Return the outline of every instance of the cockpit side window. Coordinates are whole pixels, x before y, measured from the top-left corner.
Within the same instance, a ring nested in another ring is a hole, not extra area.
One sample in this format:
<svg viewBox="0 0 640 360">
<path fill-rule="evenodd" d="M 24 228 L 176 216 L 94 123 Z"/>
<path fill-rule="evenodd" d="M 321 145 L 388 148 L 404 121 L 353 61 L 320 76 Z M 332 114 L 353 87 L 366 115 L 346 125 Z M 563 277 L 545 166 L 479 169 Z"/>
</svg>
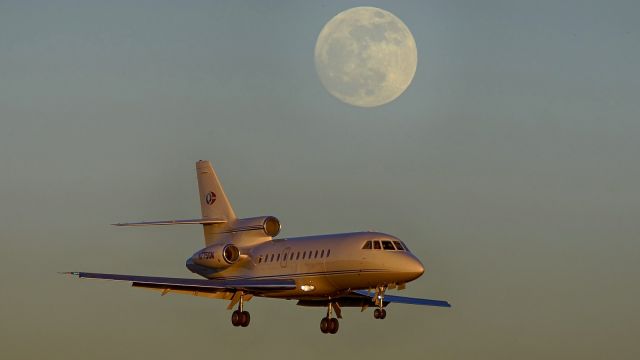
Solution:
<svg viewBox="0 0 640 360">
<path fill-rule="evenodd" d="M 397 249 L 398 250 L 403 251 L 405 250 L 400 241 L 393 241 L 394 244 Z"/>
<path fill-rule="evenodd" d="M 401 243 L 403 246 L 404 250 L 410 252 L 409 248 L 407 247 L 405 243 L 401 241 Z"/>
<path fill-rule="evenodd" d="M 362 249 L 372 249 L 372 241 L 370 240 L 368 241 L 363 245 Z"/>
<path fill-rule="evenodd" d="M 378 240 L 374 241 L 373 240 L 374 249 L 379 249 L 377 250 L 381 249 L 381 246 L 380 241 L 376 241 Z"/>
<path fill-rule="evenodd" d="M 383 242 L 382 240 L 382 245 L 384 250 L 395 250 L 395 247 L 394 247 L 392 242 L 388 240 L 384 240 Z"/>
</svg>

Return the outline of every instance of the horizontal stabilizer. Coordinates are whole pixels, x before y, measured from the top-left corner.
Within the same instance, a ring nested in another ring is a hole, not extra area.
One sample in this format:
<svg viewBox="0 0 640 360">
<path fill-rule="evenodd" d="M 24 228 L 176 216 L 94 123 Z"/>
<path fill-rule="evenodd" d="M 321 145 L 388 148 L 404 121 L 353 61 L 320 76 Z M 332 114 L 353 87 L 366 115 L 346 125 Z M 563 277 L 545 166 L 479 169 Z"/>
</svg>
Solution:
<svg viewBox="0 0 640 360">
<path fill-rule="evenodd" d="M 441 300 L 437 300 L 417 298 L 389 295 L 384 295 L 383 302 L 386 303 L 399 303 L 417 305 L 431 306 L 440 307 L 452 307 L 447 301 Z M 375 296 L 369 292 L 364 290 L 357 290 L 353 293 L 371 298 Z"/>
<path fill-rule="evenodd" d="M 297 288 L 293 280 L 217 280 L 195 279 L 129 275 L 77 272 L 66 272 L 62 274 L 78 276 L 80 278 L 110 280 L 132 282 L 136 287 L 142 284 L 151 285 L 146 287 L 158 286 L 188 288 L 194 290 L 202 289 L 226 291 L 230 291 L 243 290 L 249 292 L 273 291 L 278 290 L 288 290 Z"/>
<path fill-rule="evenodd" d="M 120 226 L 143 226 L 166 225 L 170 225 L 193 224 L 200 224 L 204 225 L 209 224 L 224 224 L 228 221 L 218 218 L 201 218 L 199 219 L 170 220 L 154 221 L 133 222 L 129 223 L 117 223 L 111 225 Z"/>
</svg>

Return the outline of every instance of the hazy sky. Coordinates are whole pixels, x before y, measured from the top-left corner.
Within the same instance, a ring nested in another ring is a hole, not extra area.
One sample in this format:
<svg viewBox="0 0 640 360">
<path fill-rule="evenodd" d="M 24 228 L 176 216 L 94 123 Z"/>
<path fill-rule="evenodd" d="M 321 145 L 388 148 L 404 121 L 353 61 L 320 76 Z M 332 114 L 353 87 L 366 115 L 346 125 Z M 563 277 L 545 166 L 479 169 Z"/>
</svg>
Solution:
<svg viewBox="0 0 640 360">
<path fill-rule="evenodd" d="M 0 359 L 256 358 L 345 358 L 390 359 L 404 354 L 421 359 L 639 359 L 640 190 L 640 30 L 638 1 L 437 1 L 406 2 L 316 1 L 267 2 L 129 1 L 0 1 Z M 347 308 L 337 337 L 320 334 L 319 323 L 325 309 L 299 308 L 294 302 L 254 299 L 248 304 L 253 324 L 245 329 L 231 327 L 226 302 L 133 289 L 125 284 L 78 280 L 58 275 L 56 271 L 88 271 L 192 277 L 184 265 L 186 258 L 203 245 L 200 227 L 114 228 L 112 222 L 200 216 L 193 163 L 200 158 L 213 161 L 237 213 L 242 216 L 274 215 L 282 219 L 284 236 L 376 229 L 402 238 L 426 264 L 426 275 L 409 285 L 402 295 L 448 299 L 454 306 L 451 310 L 391 305 L 385 321 L 375 321 L 371 313 Z M 327 21 L 343 9 L 363 5 L 381 7 L 400 17 L 411 30 L 418 46 L 418 68 L 412 84 L 397 100 L 379 108 L 358 108 L 340 102 L 323 89 L 314 68 L 313 52 L 317 35 Z"/>
</svg>

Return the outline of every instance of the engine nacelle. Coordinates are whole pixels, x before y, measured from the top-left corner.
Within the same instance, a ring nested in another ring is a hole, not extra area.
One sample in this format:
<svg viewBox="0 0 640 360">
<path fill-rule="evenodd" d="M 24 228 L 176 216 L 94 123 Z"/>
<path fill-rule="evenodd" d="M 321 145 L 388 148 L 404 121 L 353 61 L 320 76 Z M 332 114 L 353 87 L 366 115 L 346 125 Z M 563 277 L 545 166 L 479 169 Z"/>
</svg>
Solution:
<svg viewBox="0 0 640 360">
<path fill-rule="evenodd" d="M 197 252 L 191 257 L 191 261 L 196 264 L 199 265 L 214 269 L 223 269 L 228 267 L 237 262 L 240 258 L 240 251 L 237 246 L 230 244 L 222 244 L 218 245 L 214 245 L 203 249 Z"/>
<path fill-rule="evenodd" d="M 258 230 L 263 232 L 267 236 L 274 237 L 278 235 L 281 229 L 281 223 L 276 217 L 272 216 L 260 216 L 262 217 L 257 217 L 240 219 L 236 220 L 229 229 L 225 230 L 228 232 L 236 232 L 251 231 Z"/>
</svg>

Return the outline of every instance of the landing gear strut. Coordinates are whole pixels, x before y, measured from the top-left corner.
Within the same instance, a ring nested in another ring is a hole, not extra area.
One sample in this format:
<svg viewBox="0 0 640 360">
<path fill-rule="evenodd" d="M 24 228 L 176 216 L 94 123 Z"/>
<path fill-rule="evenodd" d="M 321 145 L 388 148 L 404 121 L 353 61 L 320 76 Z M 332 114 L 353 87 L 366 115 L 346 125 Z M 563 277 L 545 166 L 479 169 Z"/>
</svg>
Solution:
<svg viewBox="0 0 640 360">
<path fill-rule="evenodd" d="M 382 319 L 386 318 L 386 311 L 384 308 L 384 294 L 386 290 L 386 286 L 379 286 L 376 290 L 375 299 L 375 303 L 377 307 L 374 311 L 374 318 L 377 319 Z"/>
<path fill-rule="evenodd" d="M 330 301 L 328 304 L 326 317 L 322 318 L 320 324 L 320 328 L 321 332 L 327 334 L 327 333 L 334 334 L 338 332 L 339 326 L 339 322 L 337 318 L 332 318 L 333 305 Z"/>
<path fill-rule="evenodd" d="M 250 320 L 250 315 L 248 311 L 244 311 L 243 306 L 244 299 L 241 294 L 239 301 L 237 310 L 233 311 L 231 319 L 232 325 L 238 327 L 238 326 L 245 327 L 249 326 Z"/>
</svg>

